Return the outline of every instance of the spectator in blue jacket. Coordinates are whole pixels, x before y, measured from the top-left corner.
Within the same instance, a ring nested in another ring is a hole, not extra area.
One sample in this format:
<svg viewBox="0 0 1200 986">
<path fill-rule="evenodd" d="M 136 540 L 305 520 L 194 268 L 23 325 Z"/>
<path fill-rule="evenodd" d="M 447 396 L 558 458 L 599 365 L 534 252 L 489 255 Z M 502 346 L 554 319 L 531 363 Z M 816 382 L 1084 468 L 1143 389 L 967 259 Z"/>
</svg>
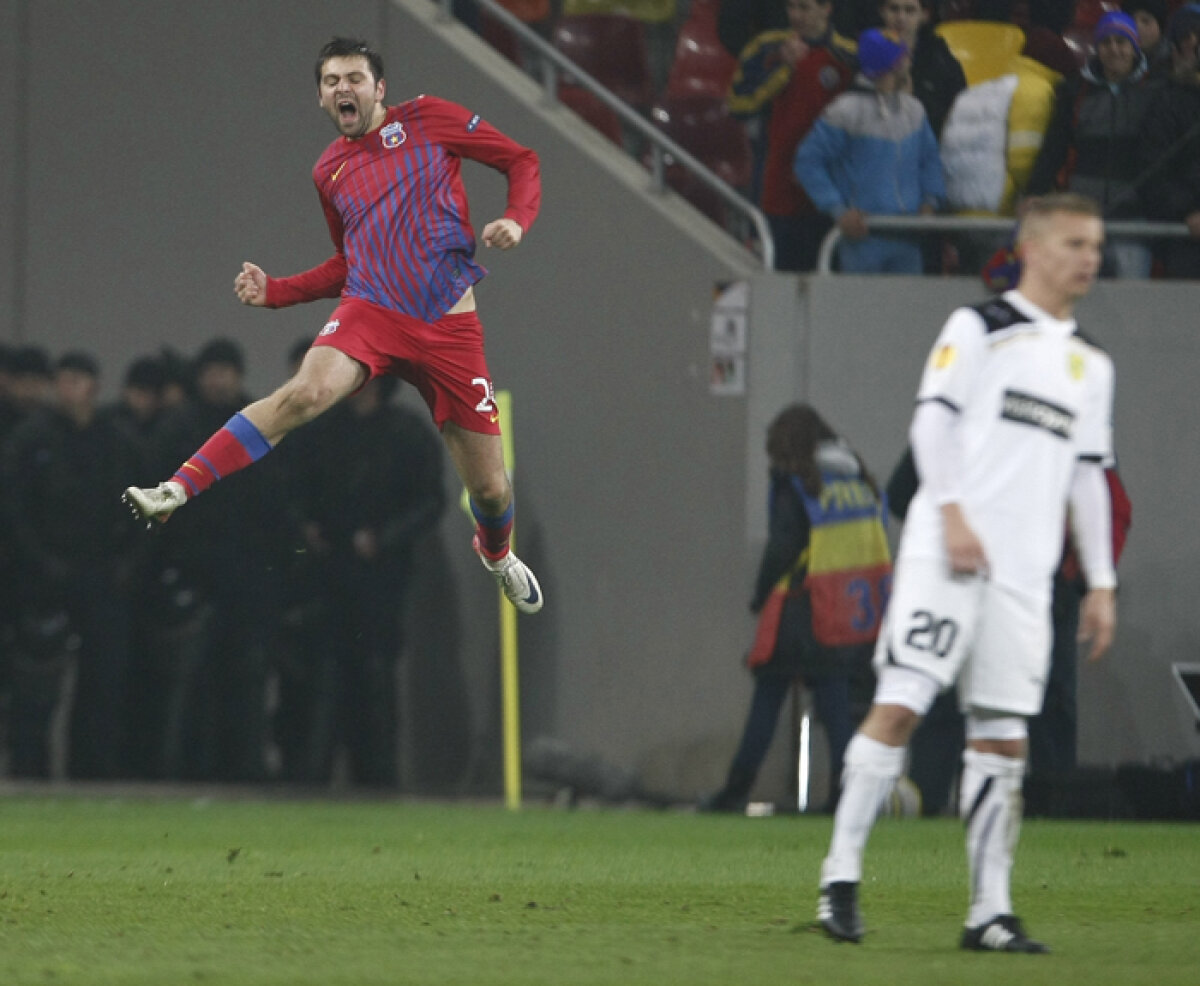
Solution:
<svg viewBox="0 0 1200 986">
<path fill-rule="evenodd" d="M 859 73 L 852 87 L 831 102 L 796 152 L 794 174 L 816 206 L 836 222 L 843 236 L 838 248 L 839 268 L 846 273 L 920 274 L 923 268 L 919 244 L 911 239 L 870 236 L 868 216 L 931 214 L 944 202 L 945 188 L 936 139 L 921 103 L 910 93 L 908 46 L 894 34 L 872 28 L 859 35 Z"/>
</svg>

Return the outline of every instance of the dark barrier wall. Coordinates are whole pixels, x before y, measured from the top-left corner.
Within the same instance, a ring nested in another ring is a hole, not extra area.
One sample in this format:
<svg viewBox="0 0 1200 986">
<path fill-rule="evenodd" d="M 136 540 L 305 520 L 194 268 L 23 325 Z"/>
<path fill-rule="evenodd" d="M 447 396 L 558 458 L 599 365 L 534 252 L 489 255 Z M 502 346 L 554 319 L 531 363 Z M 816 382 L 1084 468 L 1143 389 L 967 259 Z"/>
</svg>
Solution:
<svg viewBox="0 0 1200 986">
<path fill-rule="evenodd" d="M 548 734 L 642 772 L 649 782 L 689 795 L 715 782 L 733 748 L 750 690 L 739 662 L 753 627 L 745 607 L 763 530 L 763 426 L 783 402 L 806 395 L 863 451 L 873 469 L 884 475 L 901 447 L 922 358 L 950 306 L 981 294 L 973 280 L 857 279 L 806 283 L 784 276 L 755 276 L 748 257 L 684 208 L 644 195 L 645 176 L 561 110 L 547 112 L 539 90 L 461 28 L 435 23 L 433 5 L 285 0 L 226 5 L 136 0 L 115 4 L 18 0 L 0 11 L 0 125 L 15 138 L 0 143 L 0 338 L 93 347 L 114 379 L 128 358 L 168 341 L 186 352 L 219 333 L 246 345 L 252 391 L 263 394 L 282 377 L 286 348 L 320 328 L 331 303 L 269 313 L 244 309 L 232 299 L 231 280 L 244 258 L 285 274 L 324 260 L 330 248 L 309 170 L 335 132 L 316 106 L 312 56 L 332 33 L 361 33 L 380 42 L 392 102 L 426 90 L 474 107 L 543 157 L 544 215 L 518 251 L 481 257 L 493 272 L 478 292 L 495 382 L 514 393 L 520 550 L 540 572 L 549 602 L 541 616 L 520 620 L 525 737 Z M 1199 477 L 1190 443 L 1191 370 L 1200 354 L 1194 331 L 1200 288 L 1106 284 L 1083 310 L 1086 323 L 1115 352 L 1119 379 L 1118 441 L 1135 506 L 1116 655 L 1081 675 L 1082 757 L 1090 763 L 1195 755 L 1196 739 L 1166 676 L 1168 663 L 1196 653 L 1197 537 L 1189 509 Z M 475 740 L 474 759 L 498 773 L 496 599 L 468 546 L 470 526 L 454 511 L 441 526 L 446 555 L 435 563 L 455 591 L 426 599 L 419 641 L 433 656 L 462 662 L 467 699 L 456 715 L 427 725 Z M 709 384 L 709 323 L 715 283 L 752 278 L 749 396 L 713 396 Z M 482 168 L 467 167 L 476 228 L 502 209 L 503 183 Z"/>
</svg>

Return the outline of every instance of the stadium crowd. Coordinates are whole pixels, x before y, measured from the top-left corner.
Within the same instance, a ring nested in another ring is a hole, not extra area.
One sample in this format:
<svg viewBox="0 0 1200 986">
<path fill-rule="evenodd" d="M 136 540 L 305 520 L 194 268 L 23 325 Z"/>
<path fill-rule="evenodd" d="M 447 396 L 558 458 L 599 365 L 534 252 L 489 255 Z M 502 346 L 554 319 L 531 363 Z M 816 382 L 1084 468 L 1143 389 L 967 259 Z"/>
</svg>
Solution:
<svg viewBox="0 0 1200 986">
<path fill-rule="evenodd" d="M 778 270 L 814 270 L 821 241 L 835 224 L 841 229 L 840 268 L 863 272 L 917 268 L 928 273 L 978 273 L 1004 243 L 1004 235 L 965 234 L 886 238 L 869 234 L 867 215 L 956 215 L 1015 219 L 1025 196 L 1055 190 L 1081 191 L 1098 198 L 1108 219 L 1188 224 L 1190 239 L 1122 240 L 1106 254 L 1104 277 L 1200 277 L 1200 137 L 1193 128 L 1200 99 L 1200 4 L 1169 0 L 678 0 L 500 0 L 505 6 L 762 209 L 772 230 Z M 561 80 L 558 98 L 635 155 L 646 153 L 643 144 L 624 132 L 615 114 L 569 78 Z M 667 182 L 720 224 L 749 240 L 753 236 L 710 190 L 678 168 L 667 168 Z M 532 72 L 536 63 L 501 24 L 464 4 L 459 12 L 493 45 Z M 935 156 L 918 153 L 927 131 Z M 833 170 L 819 165 L 822 158 L 840 163 Z"/>
</svg>

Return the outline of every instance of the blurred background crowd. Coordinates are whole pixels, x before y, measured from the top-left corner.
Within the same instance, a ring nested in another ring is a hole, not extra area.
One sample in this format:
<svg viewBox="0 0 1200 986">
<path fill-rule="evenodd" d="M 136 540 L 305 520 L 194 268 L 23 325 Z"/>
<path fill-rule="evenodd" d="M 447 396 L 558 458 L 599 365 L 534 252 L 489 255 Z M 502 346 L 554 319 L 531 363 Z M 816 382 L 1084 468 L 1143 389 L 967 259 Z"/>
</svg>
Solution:
<svg viewBox="0 0 1200 986">
<path fill-rule="evenodd" d="M 1176 0 L 631 0 L 498 0 L 504 7 L 760 208 L 771 226 L 778 270 L 813 270 L 823 236 L 837 223 L 845 239 L 834 262 L 850 272 L 980 273 L 1006 245 L 1004 235 L 924 236 L 911 244 L 899 268 L 882 237 L 871 237 L 861 216 L 936 214 L 991 218 L 1014 217 L 1024 196 L 1068 189 L 1097 197 L 1110 220 L 1188 223 L 1189 238 L 1121 239 L 1106 256 L 1105 276 L 1193 278 L 1200 276 L 1200 73 L 1197 65 L 1200 5 Z M 557 82 L 557 97 L 626 151 L 648 159 L 645 147 L 611 108 L 566 73 Z M 667 182 L 713 219 L 748 239 L 754 236 L 713 189 L 668 160 Z M 497 19 L 464 0 L 454 10 L 502 53 L 534 74 L 541 71 L 530 49 Z M 912 103 L 919 103 L 933 143 L 931 156 L 910 151 L 917 135 L 877 121 Z M 839 103 L 864 90 L 882 98 L 874 118 L 860 114 L 854 127 L 837 126 Z M 836 146 L 820 131 L 832 121 Z"/>
<path fill-rule="evenodd" d="M 401 655 L 404 606 L 414 547 L 435 528 L 445 506 L 441 444 L 427 417 L 397 403 L 395 379 L 378 379 L 282 447 L 262 467 L 218 487 L 169 524 L 145 533 L 119 500 L 124 487 L 170 472 L 206 437 L 246 404 L 244 355 L 238 343 L 217 337 L 188 358 L 169 350 L 136 358 L 125 368 L 117 400 L 99 404 L 101 367 L 90 353 L 78 349 L 53 356 L 37 346 L 0 347 L 0 599 L 0 717 L 6 720 L 8 772 L 14 777 L 131 778 L 224 781 L 284 780 L 326 785 L 338 777 L 355 785 L 396 786 L 398 734 L 396 665 Z M 302 339 L 291 354 L 293 370 L 309 345 Z"/>
</svg>

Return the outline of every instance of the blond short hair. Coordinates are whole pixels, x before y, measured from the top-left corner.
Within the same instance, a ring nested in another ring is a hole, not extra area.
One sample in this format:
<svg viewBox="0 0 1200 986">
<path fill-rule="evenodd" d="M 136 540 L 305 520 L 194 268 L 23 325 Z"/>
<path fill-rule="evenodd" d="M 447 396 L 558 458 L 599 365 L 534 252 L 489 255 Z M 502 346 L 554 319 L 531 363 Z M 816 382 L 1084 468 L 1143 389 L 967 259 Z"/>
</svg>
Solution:
<svg viewBox="0 0 1200 986">
<path fill-rule="evenodd" d="M 1018 244 L 1038 234 L 1045 226 L 1050 217 L 1059 213 L 1102 219 L 1102 212 L 1098 202 L 1090 197 L 1076 193 L 1064 192 L 1029 198 L 1023 203 L 1021 219 L 1018 227 L 1017 238 Z"/>
</svg>

